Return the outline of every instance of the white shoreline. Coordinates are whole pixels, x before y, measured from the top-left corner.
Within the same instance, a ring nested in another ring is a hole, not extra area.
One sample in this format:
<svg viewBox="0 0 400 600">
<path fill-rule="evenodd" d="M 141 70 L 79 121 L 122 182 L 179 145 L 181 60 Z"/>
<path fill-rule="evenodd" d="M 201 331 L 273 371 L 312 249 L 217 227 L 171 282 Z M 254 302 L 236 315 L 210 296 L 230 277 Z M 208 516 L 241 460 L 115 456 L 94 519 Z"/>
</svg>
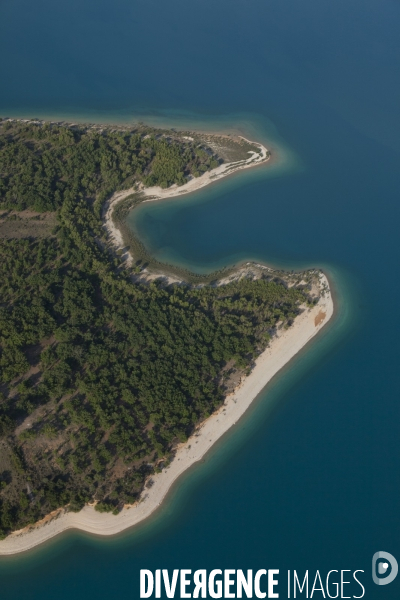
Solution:
<svg viewBox="0 0 400 600">
<path fill-rule="evenodd" d="M 220 438 L 236 423 L 267 384 L 326 324 L 332 317 L 334 310 L 332 295 L 327 278 L 321 272 L 320 277 L 321 288 L 325 289 L 319 300 L 318 304 L 300 314 L 289 329 L 281 331 L 271 342 L 268 348 L 257 358 L 255 366 L 249 376 L 245 378 L 235 391 L 227 397 L 223 406 L 200 425 L 186 443 L 180 445 L 171 464 L 160 473 L 152 476 L 153 484 L 150 488 L 145 488 L 140 501 L 129 508 L 124 508 L 117 516 L 99 513 L 91 506 L 86 506 L 80 513 L 69 513 L 61 509 L 51 521 L 47 518 L 30 528 L 13 533 L 0 543 L 0 555 L 10 555 L 29 550 L 59 534 L 70 529 L 79 529 L 89 533 L 104 536 L 114 535 L 143 521 L 155 512 L 176 480 L 191 466 L 202 459 L 216 441 Z"/>
<path fill-rule="evenodd" d="M 147 188 L 141 187 L 140 189 L 132 188 L 114 193 L 112 197 L 106 202 L 103 213 L 103 225 L 106 230 L 110 240 L 117 250 L 121 249 L 125 246 L 121 232 L 115 224 L 112 217 L 113 212 L 116 205 L 131 195 L 139 192 L 146 198 L 145 202 L 177 197 L 194 192 L 231 174 L 238 171 L 256 166 L 269 161 L 271 157 L 266 147 L 262 144 L 248 140 L 242 136 L 237 136 L 260 148 L 259 153 L 252 152 L 250 158 L 228 163 L 223 163 L 216 168 L 203 174 L 199 177 L 193 178 L 182 186 L 174 185 L 166 189 L 156 186 Z M 132 264 L 133 258 L 131 254 L 127 251 L 125 258 L 128 265 Z"/>
</svg>

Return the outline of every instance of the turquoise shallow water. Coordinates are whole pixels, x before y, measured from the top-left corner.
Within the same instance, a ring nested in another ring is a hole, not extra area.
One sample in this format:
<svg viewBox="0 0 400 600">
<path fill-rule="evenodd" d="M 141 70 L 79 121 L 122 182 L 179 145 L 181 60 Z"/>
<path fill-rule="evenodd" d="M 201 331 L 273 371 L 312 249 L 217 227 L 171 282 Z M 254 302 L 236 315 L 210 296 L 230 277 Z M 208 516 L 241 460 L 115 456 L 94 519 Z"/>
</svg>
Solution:
<svg viewBox="0 0 400 600">
<path fill-rule="evenodd" d="M 400 89 L 398 73 L 400 6 L 395 0 L 329 1 L 202 0 L 161 2 L 157 0 L 72 0 L 68 3 L 18 0 L 0 5 L 1 96 L 0 111 L 3 115 L 66 117 L 113 122 L 131 120 L 135 114 L 150 122 L 183 124 L 206 123 L 208 129 L 238 128 L 286 149 L 282 170 L 271 174 L 263 169 L 240 173 L 190 198 L 140 208 L 133 224 L 156 255 L 202 271 L 250 257 L 294 269 L 312 265 L 325 267 L 335 280 L 341 306 L 332 329 L 284 371 L 238 425 L 208 458 L 181 482 L 157 516 L 143 527 L 112 540 L 99 540 L 73 532 L 26 556 L 0 561 L 1 595 L 8 600 L 59 598 L 137 598 L 139 568 L 218 568 L 363 569 L 368 599 L 398 599 L 400 580 L 379 589 L 370 579 L 371 554 L 383 549 L 400 558 L 399 532 L 400 462 L 398 449 L 400 414 L 398 272 Z"/>
</svg>

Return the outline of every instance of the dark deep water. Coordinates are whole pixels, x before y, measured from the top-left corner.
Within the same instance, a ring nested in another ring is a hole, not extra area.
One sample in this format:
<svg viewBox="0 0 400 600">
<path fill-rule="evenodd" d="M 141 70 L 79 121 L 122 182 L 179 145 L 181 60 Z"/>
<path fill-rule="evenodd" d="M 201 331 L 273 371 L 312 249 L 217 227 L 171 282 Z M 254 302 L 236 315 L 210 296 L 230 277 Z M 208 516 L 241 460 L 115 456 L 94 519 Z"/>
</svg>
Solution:
<svg viewBox="0 0 400 600">
<path fill-rule="evenodd" d="M 281 568 L 279 595 L 285 599 L 285 570 L 362 569 L 367 599 L 399 599 L 400 577 L 384 588 L 373 585 L 370 572 L 372 554 L 383 549 L 400 558 L 400 416 L 399 277 L 398 273 L 400 92 L 400 4 L 398 0 L 213 0 L 113 0 L 71 0 L 67 2 L 4 0 L 0 6 L 0 113 L 4 116 L 55 116 L 107 121 L 128 120 L 139 114 L 164 122 L 207 122 L 214 128 L 237 125 L 260 139 L 272 139 L 293 153 L 286 169 L 273 173 L 261 169 L 239 174 L 192 197 L 140 209 L 134 224 L 157 255 L 202 270 L 248 257 L 293 268 L 312 265 L 325 267 L 335 282 L 339 297 L 338 318 L 330 330 L 276 379 L 268 391 L 203 464 L 182 480 L 161 512 L 148 524 L 111 541 L 71 533 L 25 556 L 0 561 L 0 596 L 6 600 L 139 598 L 139 568 L 256 568 Z"/>
</svg>

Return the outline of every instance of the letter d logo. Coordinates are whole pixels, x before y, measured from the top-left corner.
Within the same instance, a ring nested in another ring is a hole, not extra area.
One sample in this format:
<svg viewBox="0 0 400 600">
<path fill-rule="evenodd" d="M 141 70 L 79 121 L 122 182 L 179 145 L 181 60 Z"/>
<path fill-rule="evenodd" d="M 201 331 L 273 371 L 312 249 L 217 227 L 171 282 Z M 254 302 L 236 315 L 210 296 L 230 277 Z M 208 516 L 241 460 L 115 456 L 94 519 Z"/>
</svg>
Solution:
<svg viewBox="0 0 400 600">
<path fill-rule="evenodd" d="M 396 577 L 398 573 L 398 565 L 397 561 L 394 556 L 387 552 L 380 551 L 375 553 L 372 559 L 372 577 L 375 584 L 380 585 L 385 585 L 391 583 Z"/>
</svg>

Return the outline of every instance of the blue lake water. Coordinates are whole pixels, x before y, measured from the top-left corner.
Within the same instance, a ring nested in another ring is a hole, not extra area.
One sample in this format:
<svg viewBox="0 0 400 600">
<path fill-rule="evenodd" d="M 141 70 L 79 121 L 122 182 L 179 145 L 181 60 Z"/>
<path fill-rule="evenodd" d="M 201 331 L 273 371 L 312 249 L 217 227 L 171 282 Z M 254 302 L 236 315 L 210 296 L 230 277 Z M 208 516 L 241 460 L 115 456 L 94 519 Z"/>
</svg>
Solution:
<svg viewBox="0 0 400 600">
<path fill-rule="evenodd" d="M 309 266 L 324 266 L 335 285 L 338 307 L 337 320 L 321 338 L 288 366 L 212 453 L 174 488 L 167 503 L 150 522 L 113 540 L 103 540 L 72 532 L 25 556 L 0 560 L 0 596 L 9 600 L 138 598 L 139 568 L 270 568 L 306 570 L 365 569 L 366 599 L 399 599 L 400 577 L 386 587 L 373 586 L 369 570 L 373 553 L 383 549 L 400 558 L 400 343 L 399 299 L 400 83 L 400 3 L 396 0 L 279 0 L 193 0 L 189 3 L 182 0 L 70 0 L 66 2 L 7 0 L 0 4 L 0 112 L 3 116 L 48 117 L 125 123 L 139 117 L 148 122 L 222 129 L 236 128 L 281 150 L 284 158 L 279 168 L 249 170 L 216 184 L 191 197 L 141 207 L 132 217 L 133 225 L 157 257 L 204 271 L 249 257 L 293 269 Z"/>
</svg>

